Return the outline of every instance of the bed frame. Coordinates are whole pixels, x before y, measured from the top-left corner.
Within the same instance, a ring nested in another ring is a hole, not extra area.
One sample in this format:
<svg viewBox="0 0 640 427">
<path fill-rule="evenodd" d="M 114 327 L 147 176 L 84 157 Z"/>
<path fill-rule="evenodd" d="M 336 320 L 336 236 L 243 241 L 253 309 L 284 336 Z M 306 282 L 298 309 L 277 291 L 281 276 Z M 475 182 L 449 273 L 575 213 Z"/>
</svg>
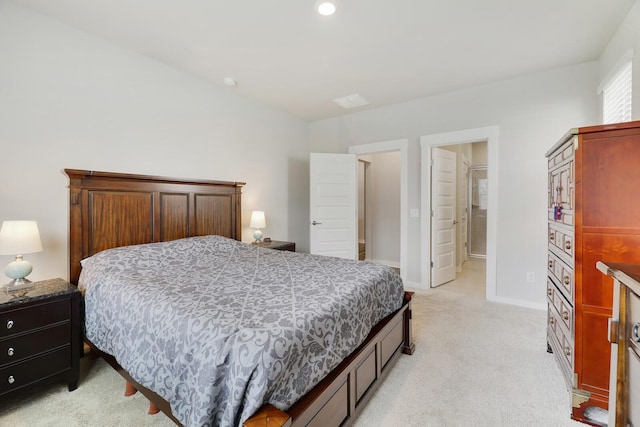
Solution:
<svg viewBox="0 0 640 427">
<path fill-rule="evenodd" d="M 153 176 L 64 169 L 69 179 L 70 229 L 69 236 L 70 282 L 77 284 L 81 269 L 80 260 L 106 249 L 122 246 L 171 240 L 214 233 L 241 241 L 241 191 L 244 183 L 202 180 L 190 180 Z M 406 292 L 403 306 L 374 327 L 367 340 L 320 383 L 285 412 L 267 404 L 243 423 L 244 427 L 308 426 L 349 426 L 371 397 L 401 353 L 410 354 L 414 352 L 411 327 L 411 292 Z M 141 391 L 153 405 L 179 424 L 172 414 L 168 403 L 155 393 L 136 383 L 111 355 L 101 352 L 89 343 L 93 350 L 107 361 L 137 390 Z"/>
</svg>

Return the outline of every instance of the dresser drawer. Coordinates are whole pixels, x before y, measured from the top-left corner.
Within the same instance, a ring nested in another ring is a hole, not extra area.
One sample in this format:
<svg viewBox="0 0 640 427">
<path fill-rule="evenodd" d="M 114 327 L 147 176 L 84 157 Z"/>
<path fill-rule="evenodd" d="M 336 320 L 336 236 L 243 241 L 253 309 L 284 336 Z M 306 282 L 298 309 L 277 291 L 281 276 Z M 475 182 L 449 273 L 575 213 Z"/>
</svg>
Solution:
<svg viewBox="0 0 640 427">
<path fill-rule="evenodd" d="M 547 337 L 548 342 L 554 354 L 554 356 L 559 366 L 568 389 L 572 387 L 573 366 L 572 358 L 568 357 L 565 352 L 565 345 L 564 335 L 556 319 L 552 314 L 552 310 L 550 308 L 549 311 Z"/>
<path fill-rule="evenodd" d="M 34 305 L 14 310 L 7 311 L 0 314 L 0 339 L 8 336 L 25 332 L 40 327 L 70 319 L 71 306 L 69 299 L 56 301 Z"/>
<path fill-rule="evenodd" d="M 573 318 L 574 320 L 573 312 L 573 308 L 567 304 L 567 302 L 562 298 L 560 302 L 560 307 L 558 311 L 559 313 L 560 320 L 564 325 L 569 333 L 568 336 L 573 337 L 574 330 L 573 327 Z"/>
<path fill-rule="evenodd" d="M 569 142 L 565 147 L 561 149 L 549 159 L 548 186 L 548 204 L 549 220 L 566 225 L 573 225 L 575 212 L 574 207 L 575 202 L 574 189 L 574 156 L 573 143 Z M 561 213 L 557 218 L 554 210 L 557 206 L 561 206 Z"/>
<path fill-rule="evenodd" d="M 561 259 L 551 252 L 548 252 L 548 272 L 564 295 L 567 300 L 572 303 L 574 302 L 574 293 L 575 289 L 574 282 L 574 276 L 573 269 L 568 266 Z"/>
<path fill-rule="evenodd" d="M 66 322 L 53 327 L 39 330 L 34 332 L 11 337 L 0 341 L 0 366 L 10 363 L 17 362 L 27 358 L 70 343 L 71 331 L 70 322 Z"/>
<path fill-rule="evenodd" d="M 548 307 L 550 320 L 550 323 L 554 325 L 554 331 L 558 330 L 556 334 L 560 343 L 563 343 L 566 338 L 573 348 L 573 309 L 567 303 L 565 299 L 556 293 L 553 303 L 550 302 Z"/>
<path fill-rule="evenodd" d="M 561 355 L 557 355 L 558 359 L 563 359 L 566 364 L 571 368 L 573 367 L 573 340 L 571 335 L 568 335 L 566 330 L 563 325 L 564 323 L 554 307 L 549 307 L 549 328 L 552 330 L 557 341 L 560 346 L 560 351 Z"/>
<path fill-rule="evenodd" d="M 0 369 L 0 395 L 28 385 L 51 376 L 71 369 L 71 352 L 70 347 L 68 345 L 59 349 L 25 361 L 9 365 Z"/>
<path fill-rule="evenodd" d="M 556 253 L 565 258 L 565 261 L 570 264 L 573 264 L 574 242 L 573 231 L 557 227 L 554 227 L 552 223 L 549 223 L 548 230 L 548 243 L 550 248 L 555 250 Z"/>
<path fill-rule="evenodd" d="M 551 169 L 567 160 L 573 159 L 574 155 L 574 143 L 573 138 L 564 144 L 555 151 L 548 159 L 548 168 Z"/>
</svg>

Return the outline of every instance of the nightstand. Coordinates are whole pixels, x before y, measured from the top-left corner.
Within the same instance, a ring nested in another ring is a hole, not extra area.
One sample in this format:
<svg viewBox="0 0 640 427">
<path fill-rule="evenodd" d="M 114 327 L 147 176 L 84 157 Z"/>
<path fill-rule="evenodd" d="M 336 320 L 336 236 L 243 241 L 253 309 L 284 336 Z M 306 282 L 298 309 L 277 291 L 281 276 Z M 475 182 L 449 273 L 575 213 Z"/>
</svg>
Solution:
<svg viewBox="0 0 640 427">
<path fill-rule="evenodd" d="M 54 279 L 34 283 L 36 288 L 8 293 L 4 288 L 0 288 L 0 397 L 14 392 L 27 390 L 33 386 L 56 381 L 67 380 L 69 392 L 77 388 L 79 376 L 79 361 L 82 347 L 80 317 L 80 293 L 76 287 L 61 279 Z"/>
<path fill-rule="evenodd" d="M 251 243 L 259 247 L 272 249 L 284 251 L 290 251 L 295 252 L 295 243 L 293 242 L 279 241 L 275 241 L 271 240 L 273 241 L 267 242 Z"/>
</svg>

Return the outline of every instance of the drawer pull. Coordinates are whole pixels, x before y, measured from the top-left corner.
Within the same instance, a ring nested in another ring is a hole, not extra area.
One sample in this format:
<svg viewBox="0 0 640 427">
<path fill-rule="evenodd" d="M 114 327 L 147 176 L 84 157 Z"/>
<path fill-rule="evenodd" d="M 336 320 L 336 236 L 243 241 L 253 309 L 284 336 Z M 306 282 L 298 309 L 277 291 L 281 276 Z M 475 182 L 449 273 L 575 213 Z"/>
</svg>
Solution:
<svg viewBox="0 0 640 427">
<path fill-rule="evenodd" d="M 565 285 L 569 285 L 570 283 L 570 277 L 568 276 L 564 276 L 564 279 L 563 280 Z"/>
<path fill-rule="evenodd" d="M 571 354 L 571 349 L 569 347 L 565 347 L 564 350 L 564 352 L 566 356 L 570 356 Z"/>
<path fill-rule="evenodd" d="M 572 246 L 571 241 L 567 241 L 566 243 L 565 241 L 565 248 L 566 250 L 570 250 Z"/>
<path fill-rule="evenodd" d="M 632 331 L 632 340 L 636 342 L 640 342 L 640 323 L 637 323 L 633 326 Z"/>
<path fill-rule="evenodd" d="M 13 327 L 14 323 L 14 321 L 12 320 L 8 320 L 6 326 L 7 329 L 11 329 Z"/>
<path fill-rule="evenodd" d="M 553 268 L 553 262 L 551 259 L 548 264 L 550 270 L 551 269 Z"/>
<path fill-rule="evenodd" d="M 14 348 L 10 347 L 7 352 L 8 356 L 13 357 L 15 353 Z"/>
<path fill-rule="evenodd" d="M 555 235 L 552 231 L 549 236 L 549 238 L 552 242 L 555 238 Z"/>
<path fill-rule="evenodd" d="M 562 316 L 564 320 L 569 320 L 569 312 L 567 311 L 563 311 Z"/>
<path fill-rule="evenodd" d="M 14 384 L 15 380 L 15 379 L 11 374 L 8 378 L 8 383 L 10 384 Z"/>
<path fill-rule="evenodd" d="M 553 294 L 553 290 L 550 288 L 548 288 L 547 293 L 548 296 L 552 296 Z"/>
<path fill-rule="evenodd" d="M 554 325 L 555 323 L 555 318 L 551 317 L 549 319 L 549 323 L 550 325 Z"/>
</svg>

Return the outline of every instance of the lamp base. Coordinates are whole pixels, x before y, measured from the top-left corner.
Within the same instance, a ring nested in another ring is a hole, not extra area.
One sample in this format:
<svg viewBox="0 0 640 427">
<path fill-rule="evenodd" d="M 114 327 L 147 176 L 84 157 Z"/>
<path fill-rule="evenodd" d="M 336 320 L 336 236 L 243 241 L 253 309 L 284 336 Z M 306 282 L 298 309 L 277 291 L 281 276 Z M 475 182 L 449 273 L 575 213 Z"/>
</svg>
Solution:
<svg viewBox="0 0 640 427">
<path fill-rule="evenodd" d="M 261 243 L 262 241 L 263 234 L 261 230 L 260 229 L 256 229 L 253 234 L 254 239 L 255 239 L 254 243 Z"/>
<path fill-rule="evenodd" d="M 19 290 L 30 289 L 34 288 L 35 284 L 31 281 L 27 279 L 22 278 L 20 279 L 15 279 L 10 282 L 4 286 L 7 292 L 11 292 Z"/>
</svg>

